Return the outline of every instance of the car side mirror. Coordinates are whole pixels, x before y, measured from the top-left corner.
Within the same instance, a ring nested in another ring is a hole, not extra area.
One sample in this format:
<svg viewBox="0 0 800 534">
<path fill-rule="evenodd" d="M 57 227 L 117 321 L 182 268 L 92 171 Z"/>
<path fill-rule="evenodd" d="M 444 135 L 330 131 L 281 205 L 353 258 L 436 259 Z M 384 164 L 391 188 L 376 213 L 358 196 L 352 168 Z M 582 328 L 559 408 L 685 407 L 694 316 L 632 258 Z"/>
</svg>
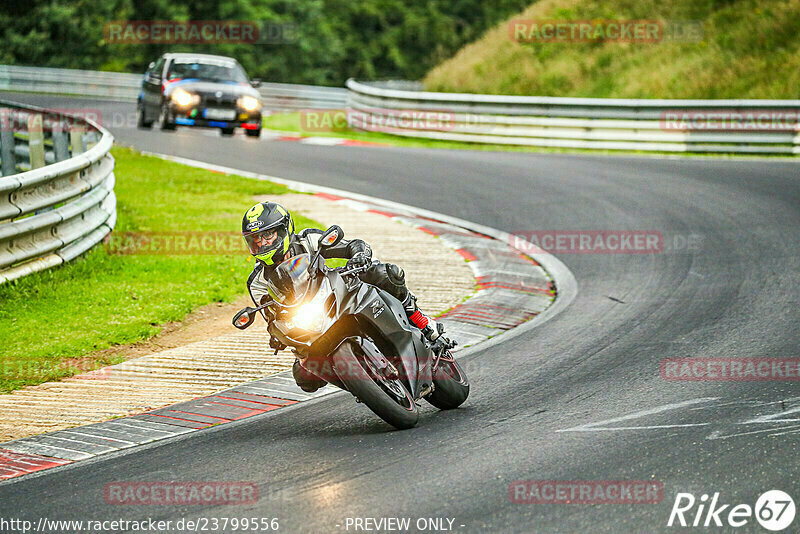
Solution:
<svg viewBox="0 0 800 534">
<path fill-rule="evenodd" d="M 334 246 L 341 242 L 344 237 L 343 229 L 337 225 L 332 225 L 322 235 L 319 240 L 319 244 L 320 248 L 329 248 Z"/>
<path fill-rule="evenodd" d="M 254 79 L 250 81 L 250 85 L 254 88 L 257 88 L 261 86 L 262 85 L 262 81 L 258 79 Z"/>
<path fill-rule="evenodd" d="M 155 65 L 155 62 L 150 62 L 148 66 L 148 71 L 151 71 Z"/>
<path fill-rule="evenodd" d="M 241 310 L 233 317 L 232 323 L 237 329 L 243 330 L 251 326 L 254 321 L 256 317 L 257 309 L 249 307 L 246 307 Z"/>
</svg>

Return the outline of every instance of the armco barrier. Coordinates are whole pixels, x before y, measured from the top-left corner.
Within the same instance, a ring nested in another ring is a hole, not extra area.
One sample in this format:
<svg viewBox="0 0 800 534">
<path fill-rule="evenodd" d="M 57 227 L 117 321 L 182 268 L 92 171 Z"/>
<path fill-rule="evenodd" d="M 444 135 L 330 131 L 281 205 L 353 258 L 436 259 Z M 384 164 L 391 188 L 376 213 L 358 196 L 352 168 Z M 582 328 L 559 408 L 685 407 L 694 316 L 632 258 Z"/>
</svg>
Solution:
<svg viewBox="0 0 800 534">
<path fill-rule="evenodd" d="M 265 83 L 259 88 L 265 111 L 290 111 L 308 109 L 347 109 L 351 127 L 368 131 L 386 131 L 401 136 L 480 143 L 586 149 L 707 153 L 800 154 L 800 100 L 649 100 L 490 95 L 424 92 L 416 82 L 358 82 L 352 79 L 347 81 L 347 89 L 293 84 Z M 142 75 L 80 70 L 0 65 L 0 90 L 86 95 L 135 102 L 141 89 Z M 441 111 L 435 121 L 410 121 L 409 126 L 395 126 L 403 112 Z M 690 117 L 684 129 L 670 116 Z M 747 117 L 757 118 L 753 127 L 748 126 Z M 691 124 L 699 115 L 704 125 Z M 775 128 L 775 116 L 780 124 Z"/>
<path fill-rule="evenodd" d="M 113 143 L 111 134 L 91 121 L 38 108 L 0 101 L 0 223 L 0 284 L 73 259 L 96 244 L 113 229 L 116 219 L 116 199 L 114 193 L 114 161 L 109 151 Z"/>
<path fill-rule="evenodd" d="M 649 100 L 515 96 L 427 92 L 405 88 L 396 82 L 364 83 L 352 79 L 347 82 L 350 127 L 367 131 L 384 131 L 403 136 L 453 141 L 563 148 L 680 152 L 800 154 L 799 120 L 800 116 L 800 100 Z M 431 119 L 414 120 L 415 115 L 424 117 L 424 112 L 436 112 Z"/>
<path fill-rule="evenodd" d="M 70 94 L 99 97 L 123 101 L 136 101 L 141 90 L 143 75 L 133 74 L 82 70 L 0 65 L 0 90 L 40 93 Z M 327 109 L 344 108 L 348 92 L 343 88 L 275 83 L 263 83 L 258 89 L 261 95 L 264 111 L 287 111 L 303 109 Z"/>
</svg>

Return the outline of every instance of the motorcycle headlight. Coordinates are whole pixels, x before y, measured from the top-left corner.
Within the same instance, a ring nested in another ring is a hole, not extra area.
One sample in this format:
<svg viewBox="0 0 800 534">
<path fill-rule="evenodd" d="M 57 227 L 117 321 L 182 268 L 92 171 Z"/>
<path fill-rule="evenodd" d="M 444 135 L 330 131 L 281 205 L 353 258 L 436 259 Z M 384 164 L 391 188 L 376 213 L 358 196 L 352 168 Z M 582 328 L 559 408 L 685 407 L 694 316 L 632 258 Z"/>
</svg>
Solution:
<svg viewBox="0 0 800 534">
<path fill-rule="evenodd" d="M 177 105 L 183 107 L 187 107 L 194 104 L 199 103 L 199 95 L 193 94 L 181 88 L 177 88 L 171 95 L 171 100 Z"/>
<path fill-rule="evenodd" d="M 238 106 L 248 112 L 252 112 L 260 108 L 261 104 L 257 98 L 247 95 L 245 95 L 240 97 L 237 101 Z"/>
<path fill-rule="evenodd" d="M 292 323 L 295 327 L 310 331 L 318 331 L 321 329 L 324 318 L 324 310 L 321 303 L 308 303 L 301 306 L 292 318 Z"/>
<path fill-rule="evenodd" d="M 326 280 L 320 289 L 310 301 L 298 307 L 288 324 L 292 328 L 296 327 L 307 331 L 318 332 L 323 329 L 327 315 L 327 311 L 325 308 L 325 303 L 331 291 Z"/>
</svg>

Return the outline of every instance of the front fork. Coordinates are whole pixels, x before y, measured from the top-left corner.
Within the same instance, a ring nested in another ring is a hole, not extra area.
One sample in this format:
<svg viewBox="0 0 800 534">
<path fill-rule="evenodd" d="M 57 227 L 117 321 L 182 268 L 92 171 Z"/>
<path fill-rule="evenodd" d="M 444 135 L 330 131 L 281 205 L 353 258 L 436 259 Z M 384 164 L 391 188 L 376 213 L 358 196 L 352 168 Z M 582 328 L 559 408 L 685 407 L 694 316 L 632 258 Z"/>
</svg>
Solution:
<svg viewBox="0 0 800 534">
<path fill-rule="evenodd" d="M 449 360 L 453 360 L 453 357 L 450 351 L 452 349 L 457 345 L 457 341 L 450 340 L 443 337 L 445 336 L 441 336 L 429 346 L 434 355 L 434 360 L 432 364 L 432 375 L 435 375 L 437 369 L 441 359 Z"/>
</svg>

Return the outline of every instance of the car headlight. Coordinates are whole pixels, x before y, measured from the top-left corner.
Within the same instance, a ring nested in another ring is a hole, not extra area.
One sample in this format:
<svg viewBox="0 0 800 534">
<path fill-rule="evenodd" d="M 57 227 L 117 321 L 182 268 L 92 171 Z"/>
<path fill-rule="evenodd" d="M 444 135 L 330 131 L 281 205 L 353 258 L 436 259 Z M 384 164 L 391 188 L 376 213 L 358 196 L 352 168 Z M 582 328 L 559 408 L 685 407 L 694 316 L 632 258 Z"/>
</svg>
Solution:
<svg viewBox="0 0 800 534">
<path fill-rule="evenodd" d="M 171 100 L 177 105 L 182 107 L 186 107 L 195 104 L 199 103 L 200 100 L 199 95 L 193 94 L 181 88 L 177 88 L 171 95 Z"/>
<path fill-rule="evenodd" d="M 237 101 L 238 106 L 243 109 L 249 112 L 253 112 L 261 107 L 261 104 L 257 98 L 247 95 L 245 95 L 240 97 Z"/>
</svg>

